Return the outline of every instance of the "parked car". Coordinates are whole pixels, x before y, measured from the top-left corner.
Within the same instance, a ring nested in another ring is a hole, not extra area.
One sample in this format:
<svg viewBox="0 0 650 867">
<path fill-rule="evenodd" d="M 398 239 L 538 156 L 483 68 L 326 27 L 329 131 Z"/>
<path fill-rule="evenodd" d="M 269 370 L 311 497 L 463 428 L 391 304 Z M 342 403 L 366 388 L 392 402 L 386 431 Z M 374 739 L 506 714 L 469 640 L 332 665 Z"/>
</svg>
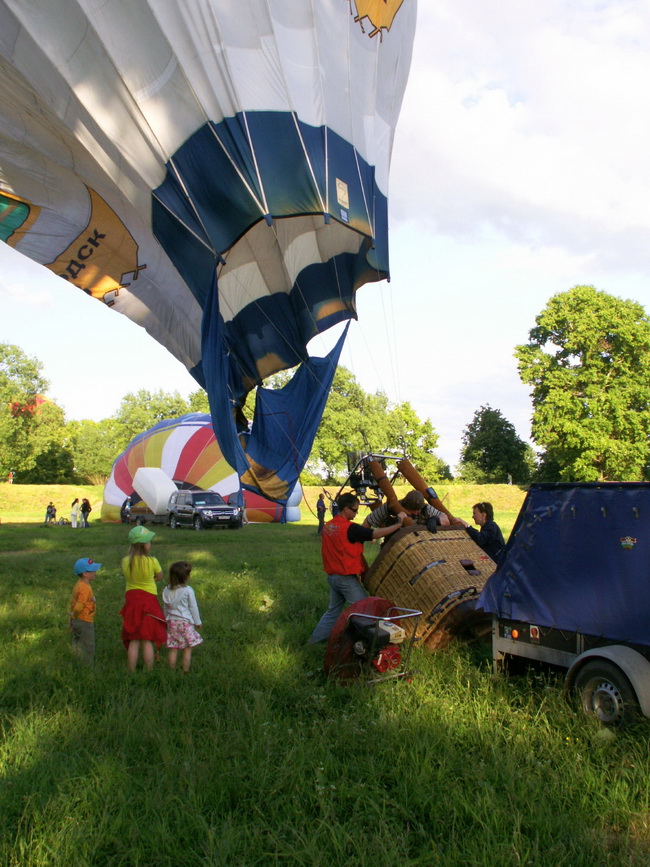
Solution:
<svg viewBox="0 0 650 867">
<path fill-rule="evenodd" d="M 240 529 L 243 523 L 243 508 L 236 504 L 227 504 L 221 495 L 213 491 L 197 491 L 181 490 L 172 494 L 169 500 L 167 512 L 167 519 L 170 527 L 174 529 L 185 526 L 200 530 L 211 527 L 226 526 L 232 529 Z"/>
</svg>

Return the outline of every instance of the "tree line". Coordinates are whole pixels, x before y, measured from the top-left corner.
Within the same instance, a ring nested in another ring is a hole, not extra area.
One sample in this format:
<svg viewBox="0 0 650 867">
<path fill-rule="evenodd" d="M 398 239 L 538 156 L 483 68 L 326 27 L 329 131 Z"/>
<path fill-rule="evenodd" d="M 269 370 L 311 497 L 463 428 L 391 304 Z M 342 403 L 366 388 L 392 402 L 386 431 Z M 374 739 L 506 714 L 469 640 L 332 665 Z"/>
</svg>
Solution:
<svg viewBox="0 0 650 867">
<path fill-rule="evenodd" d="M 486 404 L 477 409 L 464 431 L 457 474 L 461 480 L 474 483 L 552 481 L 642 480 L 650 478 L 650 389 L 646 378 L 650 363 L 650 321 L 641 304 L 612 296 L 591 286 L 578 286 L 552 297 L 536 319 L 527 343 L 515 347 L 520 377 L 531 389 L 533 451 L 499 410 Z M 0 477 L 5 478 L 11 470 L 20 483 L 102 483 L 109 474 L 114 460 L 134 437 L 164 419 L 178 417 L 189 412 L 210 412 L 206 393 L 200 388 L 186 399 L 175 393 L 142 390 L 125 395 L 115 415 L 101 421 L 66 421 L 62 408 L 47 396 L 48 385 L 41 363 L 10 344 L 0 344 Z M 435 453 L 439 438 L 430 419 L 421 420 L 409 402 L 392 403 L 383 392 L 367 393 L 349 370 L 342 366 L 337 370 L 322 421 L 302 477 L 305 483 L 339 483 L 346 477 L 348 452 L 377 451 L 399 457 L 406 454 L 430 482 L 453 479 L 450 469 Z M 281 387 L 291 375 L 285 372 L 272 377 L 270 387 Z M 249 418 L 254 408 L 254 392 L 244 408 Z"/>
</svg>

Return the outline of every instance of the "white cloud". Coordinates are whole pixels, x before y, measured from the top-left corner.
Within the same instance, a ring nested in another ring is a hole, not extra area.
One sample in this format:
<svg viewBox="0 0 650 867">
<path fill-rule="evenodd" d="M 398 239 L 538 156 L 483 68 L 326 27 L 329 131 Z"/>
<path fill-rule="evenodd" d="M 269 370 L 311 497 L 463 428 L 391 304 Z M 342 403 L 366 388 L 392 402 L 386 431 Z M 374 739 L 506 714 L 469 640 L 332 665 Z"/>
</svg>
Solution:
<svg viewBox="0 0 650 867">
<path fill-rule="evenodd" d="M 473 237 L 487 224 L 513 240 L 564 247 L 581 255 L 596 254 L 606 266 L 646 267 L 650 262 L 650 212 L 647 206 L 650 183 L 646 152 L 650 129 L 647 83 L 650 77 L 649 8 L 639 3 L 559 3 L 531 4 L 463 2 L 421 5 L 413 69 L 396 138 L 391 185 L 392 213 L 397 220 L 423 220 L 437 231 L 457 237 Z"/>
</svg>

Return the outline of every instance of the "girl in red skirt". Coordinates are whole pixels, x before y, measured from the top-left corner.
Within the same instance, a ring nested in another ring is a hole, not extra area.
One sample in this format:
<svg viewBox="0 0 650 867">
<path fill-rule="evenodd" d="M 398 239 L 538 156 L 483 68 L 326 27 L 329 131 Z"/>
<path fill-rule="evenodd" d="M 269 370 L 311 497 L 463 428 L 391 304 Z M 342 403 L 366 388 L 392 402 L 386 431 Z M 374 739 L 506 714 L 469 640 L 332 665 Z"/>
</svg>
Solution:
<svg viewBox="0 0 650 867">
<path fill-rule="evenodd" d="M 160 581 L 163 575 L 159 561 L 150 555 L 151 541 L 156 534 L 142 526 L 136 526 L 128 533 L 128 539 L 131 544 L 130 551 L 121 561 L 121 568 L 126 580 L 125 604 L 120 613 L 123 619 L 122 640 L 127 651 L 129 672 L 136 669 L 141 646 L 143 660 L 146 670 L 152 670 L 154 659 L 154 643 L 159 648 L 166 640 L 167 635 L 165 618 L 158 602 L 156 582 Z"/>
</svg>

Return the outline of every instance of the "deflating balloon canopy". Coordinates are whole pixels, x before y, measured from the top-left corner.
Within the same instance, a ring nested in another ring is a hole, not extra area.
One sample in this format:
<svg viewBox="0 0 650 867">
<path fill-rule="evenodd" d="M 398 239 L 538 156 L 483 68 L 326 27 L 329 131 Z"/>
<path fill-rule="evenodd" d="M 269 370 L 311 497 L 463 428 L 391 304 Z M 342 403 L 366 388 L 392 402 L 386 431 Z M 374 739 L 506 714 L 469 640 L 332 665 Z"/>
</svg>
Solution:
<svg viewBox="0 0 650 867">
<path fill-rule="evenodd" d="M 388 277 L 386 192 L 393 134 L 408 73 L 415 22 L 415 0 L 46 0 L 0 0 L 0 238 L 139 324 L 173 353 L 208 391 L 217 436 L 226 457 L 246 485 L 282 501 L 305 463 L 324 407 L 344 337 L 325 359 L 310 359 L 305 346 L 312 337 L 339 322 L 356 317 L 354 293 L 362 284 Z M 248 391 L 271 373 L 302 364 L 292 381 L 280 392 L 259 391 L 253 428 L 234 421 Z"/>
</svg>

